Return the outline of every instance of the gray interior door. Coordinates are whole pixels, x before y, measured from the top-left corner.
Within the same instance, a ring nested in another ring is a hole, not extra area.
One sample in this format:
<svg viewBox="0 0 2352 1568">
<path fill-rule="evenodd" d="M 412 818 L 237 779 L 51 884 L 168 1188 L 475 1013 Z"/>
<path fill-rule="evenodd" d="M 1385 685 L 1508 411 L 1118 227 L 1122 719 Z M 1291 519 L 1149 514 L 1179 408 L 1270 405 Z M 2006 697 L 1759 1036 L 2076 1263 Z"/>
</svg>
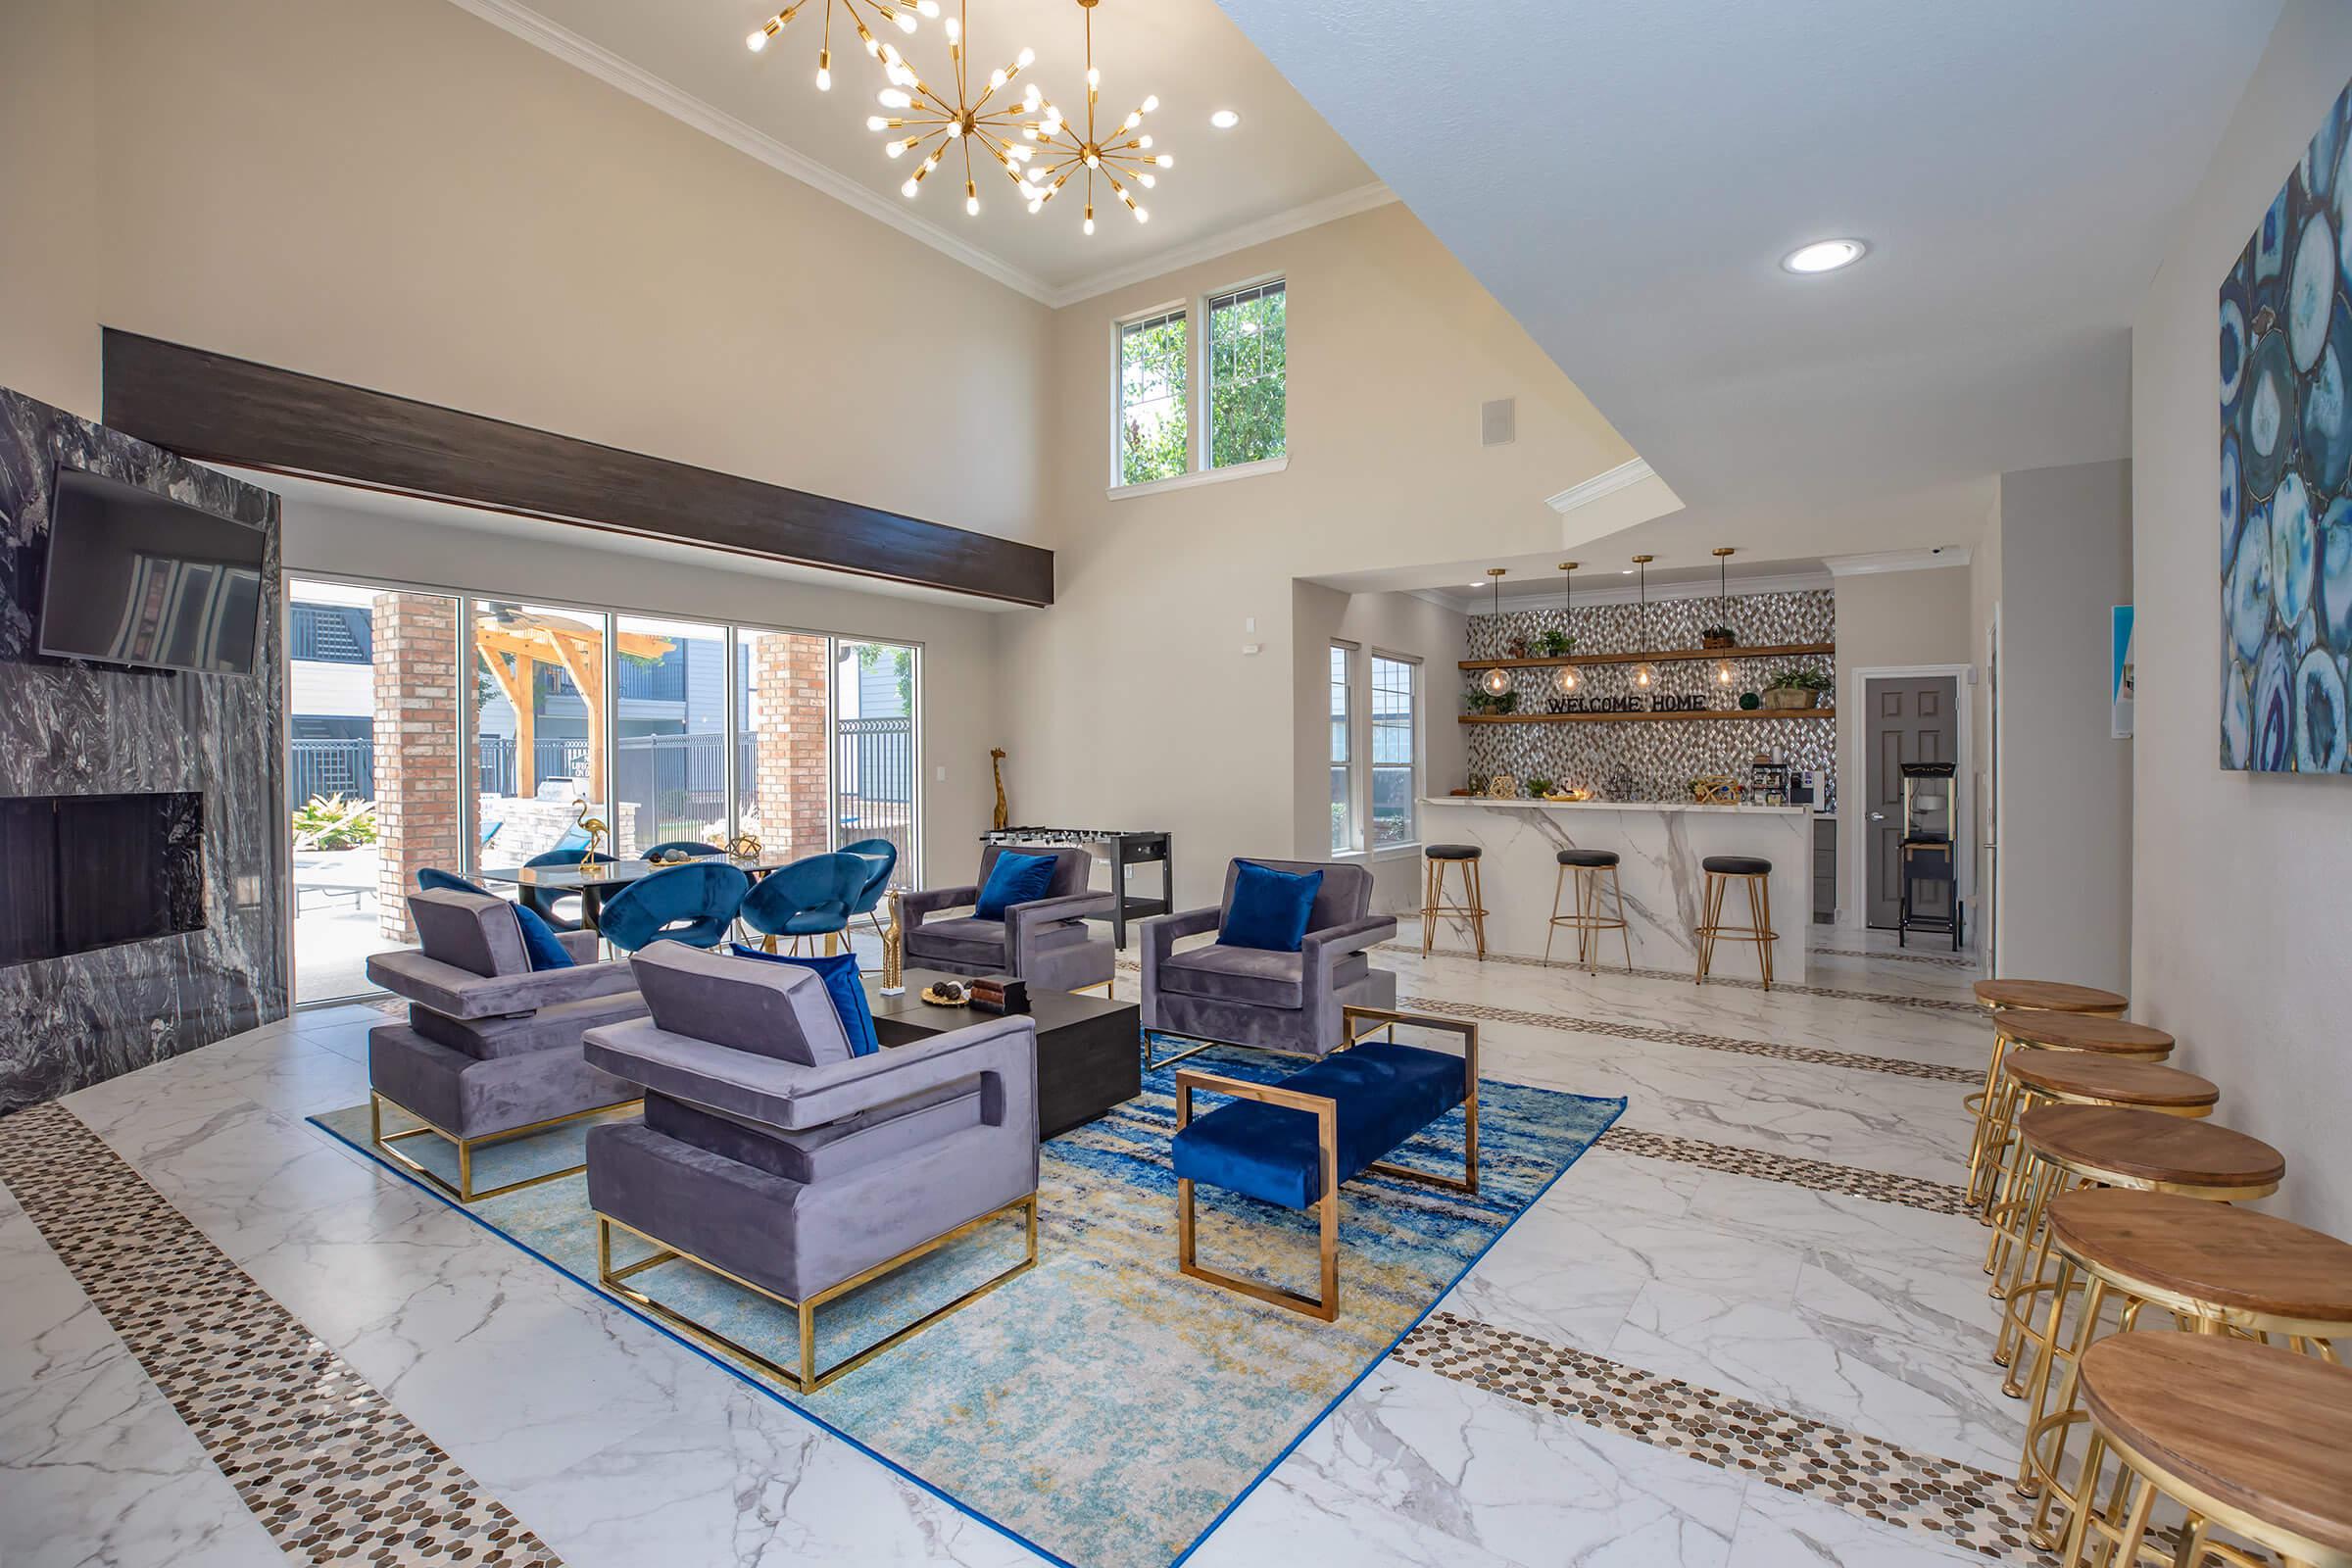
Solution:
<svg viewBox="0 0 2352 1568">
<path fill-rule="evenodd" d="M 1866 691 L 1867 925 L 1892 929 L 1899 921 L 1901 862 L 1899 846 L 1903 831 L 1901 763 L 1956 761 L 1956 679 L 1950 676 L 1872 679 Z M 1947 895 L 1933 895 L 1916 912 L 1940 916 L 1948 910 Z M 1944 832 L 1956 833 L 1958 824 L 1945 823 Z"/>
</svg>

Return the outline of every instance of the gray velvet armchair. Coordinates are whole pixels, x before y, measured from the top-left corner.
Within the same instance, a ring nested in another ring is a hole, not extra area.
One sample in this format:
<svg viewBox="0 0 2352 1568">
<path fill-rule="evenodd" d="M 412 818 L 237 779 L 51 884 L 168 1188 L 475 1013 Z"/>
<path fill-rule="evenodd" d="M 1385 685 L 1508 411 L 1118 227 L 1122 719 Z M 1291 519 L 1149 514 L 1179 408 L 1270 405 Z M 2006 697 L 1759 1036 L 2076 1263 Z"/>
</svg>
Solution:
<svg viewBox="0 0 2352 1568">
<path fill-rule="evenodd" d="M 1345 1045 L 1344 1006 L 1395 1007 L 1396 975 L 1370 966 L 1366 950 L 1396 934 L 1395 917 L 1368 913 L 1374 883 L 1368 868 L 1349 862 L 1309 862 L 1255 858 L 1250 862 L 1291 873 L 1323 872 L 1299 953 L 1210 945 L 1178 950 L 1178 940 L 1220 931 L 1243 860 L 1230 861 L 1219 906 L 1150 918 L 1141 923 L 1142 1016 L 1149 1066 L 1162 1065 L 1218 1043 L 1322 1056 Z M 1152 1033 L 1174 1035 L 1202 1042 L 1191 1050 L 1150 1059 Z"/>
<path fill-rule="evenodd" d="M 1009 975 L 1026 980 L 1034 989 L 1070 991 L 1110 982 L 1116 955 L 1108 938 L 1090 935 L 1085 920 L 1110 918 L 1114 894 L 1087 892 L 1092 857 L 1083 847 L 985 845 L 976 881 L 970 885 L 909 892 L 902 896 L 907 963 L 958 975 Z M 982 920 L 972 915 L 933 919 L 944 911 L 974 906 L 1000 856 L 1005 852 L 1053 857 L 1057 863 L 1044 899 L 1010 906 L 1002 921 Z"/>
<path fill-rule="evenodd" d="M 372 956 L 366 964 L 368 978 L 409 1003 L 408 1022 L 378 1025 L 369 1032 L 371 1132 L 380 1152 L 467 1202 L 529 1183 L 518 1182 L 482 1192 L 472 1186 L 473 1152 L 482 1145 L 625 1104 L 637 1098 L 632 1086 L 588 1066 L 581 1054 L 581 1038 L 588 1028 L 643 1015 L 645 1008 L 626 961 L 598 961 L 595 932 L 563 933 L 558 937 L 576 961 L 571 967 L 532 971 L 514 905 L 493 896 L 428 889 L 409 896 L 407 904 L 420 948 Z M 429 1132 L 449 1141 L 458 1150 L 459 1179 L 454 1185 L 398 1150 L 397 1144 Z M 385 1135 L 382 1114 L 387 1103 L 425 1125 Z"/>
<path fill-rule="evenodd" d="M 806 1394 L 1035 1263 L 1039 1154 L 1035 1022 L 1013 1014 L 857 1056 L 817 975 L 806 968 L 658 943 L 633 959 L 651 1016 L 590 1031 L 584 1049 L 594 1066 L 644 1087 L 643 1121 L 595 1127 L 587 1143 L 588 1198 L 597 1217 L 600 1279 L 610 1290 L 705 1343 L 761 1365 Z M 1025 1221 L 1026 1256 L 939 1311 L 820 1372 L 814 1362 L 813 1316 L 816 1307 L 868 1280 L 1002 1219 L 999 1247 Z M 682 1260 L 715 1271 L 795 1310 L 799 1350 L 789 1367 L 678 1313 L 626 1283 L 642 1271 Z M 615 1230 L 652 1245 L 649 1255 L 616 1264 Z"/>
</svg>

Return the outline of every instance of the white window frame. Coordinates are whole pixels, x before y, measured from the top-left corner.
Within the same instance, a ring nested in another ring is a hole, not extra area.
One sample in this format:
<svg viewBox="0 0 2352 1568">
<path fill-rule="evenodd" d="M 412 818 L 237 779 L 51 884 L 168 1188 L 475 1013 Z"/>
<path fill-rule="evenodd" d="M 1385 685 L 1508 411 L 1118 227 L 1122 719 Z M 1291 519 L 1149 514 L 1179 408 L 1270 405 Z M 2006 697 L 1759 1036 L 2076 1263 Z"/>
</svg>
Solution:
<svg viewBox="0 0 2352 1568">
<path fill-rule="evenodd" d="M 1289 464 L 1286 333 L 1285 453 L 1279 457 L 1213 468 L 1208 466 L 1208 305 L 1211 300 L 1274 283 L 1283 283 L 1287 303 L 1287 273 L 1277 270 L 1219 284 L 1184 299 L 1163 302 L 1113 318 L 1108 325 L 1110 362 L 1107 499 L 1122 500 L 1283 471 Z M 1122 484 L 1123 466 L 1121 460 L 1123 373 L 1122 339 L 1125 327 L 1179 312 L 1185 317 L 1187 360 L 1185 408 L 1187 467 L 1183 473 L 1135 484 Z"/>
<path fill-rule="evenodd" d="M 1331 767 L 1345 767 L 1347 780 L 1345 788 L 1348 815 L 1348 831 L 1345 842 L 1327 834 L 1334 855 L 1361 854 L 1365 841 L 1365 739 L 1358 691 L 1361 680 L 1361 646 L 1335 639 L 1328 646 L 1324 686 L 1327 694 L 1323 722 L 1326 785 Z M 1340 662 L 1344 678 L 1336 684 L 1346 693 L 1347 708 L 1340 732 L 1345 735 L 1348 755 L 1345 761 L 1329 757 L 1333 728 L 1328 710 L 1328 695 L 1334 684 L 1329 677 L 1329 668 L 1334 657 Z"/>
<path fill-rule="evenodd" d="M 1363 661 L 1362 686 L 1366 697 L 1363 707 L 1365 784 L 1360 843 L 1376 856 L 1418 852 L 1420 841 L 1418 808 L 1424 771 L 1426 680 L 1422 659 L 1373 646 Z M 1374 710 L 1374 663 L 1380 660 L 1404 666 L 1408 674 L 1408 759 L 1404 764 L 1376 762 L 1371 742 Z M 1377 771 L 1401 765 L 1407 770 L 1406 836 L 1396 845 L 1372 845 L 1372 785 Z"/>
</svg>

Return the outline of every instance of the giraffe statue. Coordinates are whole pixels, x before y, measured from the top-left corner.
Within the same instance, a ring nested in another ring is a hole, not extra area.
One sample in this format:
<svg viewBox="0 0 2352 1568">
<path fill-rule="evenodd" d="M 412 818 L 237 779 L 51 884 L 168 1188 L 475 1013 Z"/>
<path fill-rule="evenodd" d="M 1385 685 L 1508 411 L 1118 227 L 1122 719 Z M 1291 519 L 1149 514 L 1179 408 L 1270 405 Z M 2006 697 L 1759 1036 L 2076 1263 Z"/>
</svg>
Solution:
<svg viewBox="0 0 2352 1568">
<path fill-rule="evenodd" d="M 1002 775 L 1002 762 L 1007 754 L 1003 748 L 993 748 L 991 752 L 996 797 L 993 821 L 994 828 L 1000 832 L 1009 826 L 1008 808 Z"/>
</svg>

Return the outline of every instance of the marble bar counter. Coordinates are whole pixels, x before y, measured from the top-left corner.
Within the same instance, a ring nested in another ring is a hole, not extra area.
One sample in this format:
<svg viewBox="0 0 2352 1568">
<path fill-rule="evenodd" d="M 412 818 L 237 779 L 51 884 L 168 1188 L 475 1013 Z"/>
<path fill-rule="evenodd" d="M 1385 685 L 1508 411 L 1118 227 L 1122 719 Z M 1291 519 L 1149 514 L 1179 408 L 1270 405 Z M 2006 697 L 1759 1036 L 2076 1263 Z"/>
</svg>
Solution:
<svg viewBox="0 0 2352 1568">
<path fill-rule="evenodd" d="M 1768 886 L 1775 931 L 1775 982 L 1801 984 L 1805 979 L 1814 863 L 1813 810 L 1808 807 L 1703 806 L 1693 803 L 1576 803 L 1447 797 L 1421 799 L 1421 835 L 1425 844 L 1462 843 L 1480 846 L 1488 952 L 1534 958 L 1544 956 L 1558 877 L 1556 851 L 1569 848 L 1616 851 L 1633 967 L 1695 971 L 1696 952 L 1691 929 L 1699 921 L 1704 858 L 1717 855 L 1758 856 L 1773 864 Z M 1758 973 L 1753 944 L 1722 939 L 1716 946 L 1714 973 L 1728 978 L 1754 979 Z M 1743 883 L 1733 883 L 1722 917 L 1725 924 L 1749 924 Z M 1614 931 L 1599 933 L 1601 965 L 1624 964 L 1625 950 Z M 1574 960 L 1577 933 L 1562 927 L 1550 945 L 1554 962 Z M 1468 932 L 1441 921 L 1437 944 L 1449 950 L 1469 947 Z M 1573 879 L 1562 894 L 1563 912 L 1574 912 Z"/>
</svg>

